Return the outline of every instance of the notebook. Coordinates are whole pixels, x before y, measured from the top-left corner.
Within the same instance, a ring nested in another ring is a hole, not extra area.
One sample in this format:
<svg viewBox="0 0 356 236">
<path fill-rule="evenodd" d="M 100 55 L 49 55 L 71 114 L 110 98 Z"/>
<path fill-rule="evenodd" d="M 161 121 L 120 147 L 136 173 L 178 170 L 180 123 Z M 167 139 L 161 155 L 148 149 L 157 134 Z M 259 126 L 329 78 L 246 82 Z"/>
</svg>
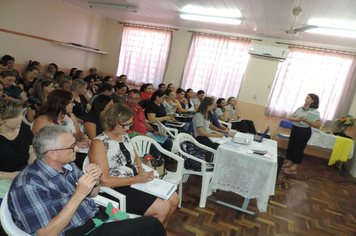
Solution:
<svg viewBox="0 0 356 236">
<path fill-rule="evenodd" d="M 254 141 L 258 142 L 262 142 L 263 140 L 263 138 L 265 138 L 270 129 L 270 127 L 269 125 L 265 131 L 262 136 L 258 135 L 254 135 Z"/>
</svg>

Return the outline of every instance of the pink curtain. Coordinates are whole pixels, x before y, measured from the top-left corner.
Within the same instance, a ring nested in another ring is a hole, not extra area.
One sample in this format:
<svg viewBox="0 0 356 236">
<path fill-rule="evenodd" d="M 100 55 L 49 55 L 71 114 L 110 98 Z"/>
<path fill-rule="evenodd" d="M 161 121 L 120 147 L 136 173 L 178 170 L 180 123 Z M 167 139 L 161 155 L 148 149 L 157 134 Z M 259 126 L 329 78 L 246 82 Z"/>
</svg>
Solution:
<svg viewBox="0 0 356 236">
<path fill-rule="evenodd" d="M 128 82 L 135 85 L 140 85 L 143 83 L 152 83 L 154 88 L 157 88 L 158 86 L 163 80 L 170 47 L 172 33 L 168 30 L 151 29 L 129 26 L 124 26 L 121 44 L 118 68 L 117 73 L 118 76 L 122 74 L 127 75 Z"/>
<path fill-rule="evenodd" d="M 319 95 L 319 111 L 321 115 L 322 124 L 329 120 L 336 120 L 339 116 L 348 114 L 355 92 L 355 77 L 356 73 L 355 66 L 355 56 L 318 50 L 295 48 L 291 48 L 287 59 L 283 62 L 277 75 L 267 105 L 266 115 L 269 115 L 287 118 L 300 106 L 304 105 L 304 100 L 309 93 L 313 93 Z"/>
<path fill-rule="evenodd" d="M 194 34 L 192 40 L 188 57 L 185 64 L 182 82 L 182 88 L 186 89 L 191 88 L 195 91 L 202 90 L 209 96 L 213 96 L 217 98 L 223 97 L 226 98 L 230 96 L 237 97 L 243 78 L 249 57 L 248 50 L 250 44 L 250 40 L 235 39 L 222 36 L 211 36 Z"/>
</svg>

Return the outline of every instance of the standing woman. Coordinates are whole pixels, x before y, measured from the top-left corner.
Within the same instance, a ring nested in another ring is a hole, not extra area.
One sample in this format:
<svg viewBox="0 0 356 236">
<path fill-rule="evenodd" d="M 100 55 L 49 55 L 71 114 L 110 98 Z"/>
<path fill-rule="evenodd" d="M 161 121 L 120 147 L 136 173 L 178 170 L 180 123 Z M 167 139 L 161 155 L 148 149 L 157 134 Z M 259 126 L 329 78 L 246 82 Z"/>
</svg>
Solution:
<svg viewBox="0 0 356 236">
<path fill-rule="evenodd" d="M 34 84 L 36 82 L 38 74 L 38 71 L 36 67 L 32 66 L 28 66 L 26 69 L 26 70 L 23 75 L 23 78 L 18 80 L 18 85 L 21 89 L 27 93 L 27 97 L 28 96 L 32 93 Z"/>
<path fill-rule="evenodd" d="M 177 105 L 177 110 L 179 111 L 186 112 L 190 111 L 186 108 L 186 106 L 183 101 L 184 99 L 185 101 L 185 92 L 182 88 L 178 88 L 176 91 L 176 99 L 174 101 Z"/>
<path fill-rule="evenodd" d="M 194 106 L 193 99 L 194 93 L 193 89 L 189 88 L 188 90 L 187 88 L 185 95 L 185 99 L 183 99 L 183 102 L 188 110 L 192 112 L 195 112 L 196 110 Z"/>
<path fill-rule="evenodd" d="M 222 137 L 225 135 L 222 133 L 218 133 L 213 131 L 223 132 L 225 132 L 215 127 L 209 119 L 208 113 L 212 111 L 213 111 L 214 107 L 214 99 L 213 99 L 209 97 L 205 97 L 199 106 L 193 119 L 193 127 L 194 135 L 197 141 L 202 144 L 212 148 L 217 149 L 219 145 L 218 143 L 215 143 L 210 140 L 209 137 Z"/>
<path fill-rule="evenodd" d="M 147 84 L 143 84 L 140 89 L 141 95 L 141 99 L 144 100 L 142 99 L 147 99 L 151 98 L 152 94 L 153 94 L 152 89 L 152 87 L 153 89 L 152 84 L 148 83 Z"/>
<path fill-rule="evenodd" d="M 35 114 L 39 111 L 42 104 L 46 102 L 47 98 L 47 97 L 54 89 L 54 85 L 52 81 L 47 79 L 39 78 L 34 85 L 34 89 L 33 92 L 29 98 L 25 103 L 25 105 L 27 109 L 27 119 L 31 124 L 34 120 Z"/>
<path fill-rule="evenodd" d="M 250 120 L 246 120 L 244 119 L 239 122 L 233 122 L 232 124 L 232 128 L 241 132 L 246 133 L 257 134 L 254 124 L 254 122 Z M 229 97 L 227 101 L 227 105 L 226 108 L 228 112 L 228 119 L 229 123 L 230 121 L 238 119 L 239 115 L 238 117 L 236 106 L 237 105 L 236 100 L 234 97 Z"/>
<path fill-rule="evenodd" d="M 317 109 L 319 105 L 319 97 L 315 94 L 308 94 L 305 100 L 305 104 L 297 109 L 289 118 L 290 121 L 293 121 L 293 124 L 289 140 L 287 152 L 286 157 L 287 161 L 282 167 L 285 173 L 290 174 L 296 174 L 298 166 L 301 164 L 304 150 L 311 135 L 311 127 L 319 129 L 321 124 L 320 118 L 320 114 Z M 318 116 L 315 122 L 310 121 L 306 117 L 310 111 Z"/>
</svg>

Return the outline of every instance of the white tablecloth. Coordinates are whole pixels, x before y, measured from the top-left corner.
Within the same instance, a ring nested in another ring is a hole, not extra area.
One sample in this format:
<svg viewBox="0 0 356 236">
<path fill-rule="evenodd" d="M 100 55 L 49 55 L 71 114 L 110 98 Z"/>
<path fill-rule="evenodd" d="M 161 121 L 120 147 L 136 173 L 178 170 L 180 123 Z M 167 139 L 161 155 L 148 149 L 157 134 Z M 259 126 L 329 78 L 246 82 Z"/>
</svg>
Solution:
<svg viewBox="0 0 356 236">
<path fill-rule="evenodd" d="M 211 186 L 212 190 L 218 190 L 231 191 L 248 199 L 257 198 L 257 206 L 260 212 L 266 212 L 270 194 L 274 196 L 277 168 L 277 141 L 265 139 L 262 143 L 252 141 L 251 145 L 241 146 L 241 148 L 231 147 L 221 144 L 217 150 L 217 154 L 214 161 L 215 162 L 214 175 Z M 247 154 L 248 149 L 253 150 L 266 150 L 273 155 L 273 160 L 254 154 Z M 244 134 L 238 132 L 238 136 L 253 138 L 253 136 Z"/>
<path fill-rule="evenodd" d="M 335 143 L 337 138 L 335 135 L 322 132 L 321 132 L 316 129 L 312 128 L 312 135 L 308 142 L 308 145 L 318 148 L 328 149 L 328 150 L 332 151 L 334 148 Z M 353 157 L 354 149 L 354 143 L 351 148 L 350 153 L 348 157 L 348 159 L 351 159 Z"/>
</svg>

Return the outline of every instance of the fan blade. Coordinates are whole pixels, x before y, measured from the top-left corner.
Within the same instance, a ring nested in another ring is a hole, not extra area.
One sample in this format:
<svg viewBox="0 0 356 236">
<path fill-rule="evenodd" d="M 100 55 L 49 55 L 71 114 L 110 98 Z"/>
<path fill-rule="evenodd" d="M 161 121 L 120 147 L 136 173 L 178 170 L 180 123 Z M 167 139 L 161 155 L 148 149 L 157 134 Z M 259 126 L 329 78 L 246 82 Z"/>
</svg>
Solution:
<svg viewBox="0 0 356 236">
<path fill-rule="evenodd" d="M 306 25 L 308 26 L 304 26 L 299 28 L 295 28 L 294 31 L 297 32 L 303 32 L 310 29 L 319 28 L 318 26 L 314 25 Z"/>
</svg>

